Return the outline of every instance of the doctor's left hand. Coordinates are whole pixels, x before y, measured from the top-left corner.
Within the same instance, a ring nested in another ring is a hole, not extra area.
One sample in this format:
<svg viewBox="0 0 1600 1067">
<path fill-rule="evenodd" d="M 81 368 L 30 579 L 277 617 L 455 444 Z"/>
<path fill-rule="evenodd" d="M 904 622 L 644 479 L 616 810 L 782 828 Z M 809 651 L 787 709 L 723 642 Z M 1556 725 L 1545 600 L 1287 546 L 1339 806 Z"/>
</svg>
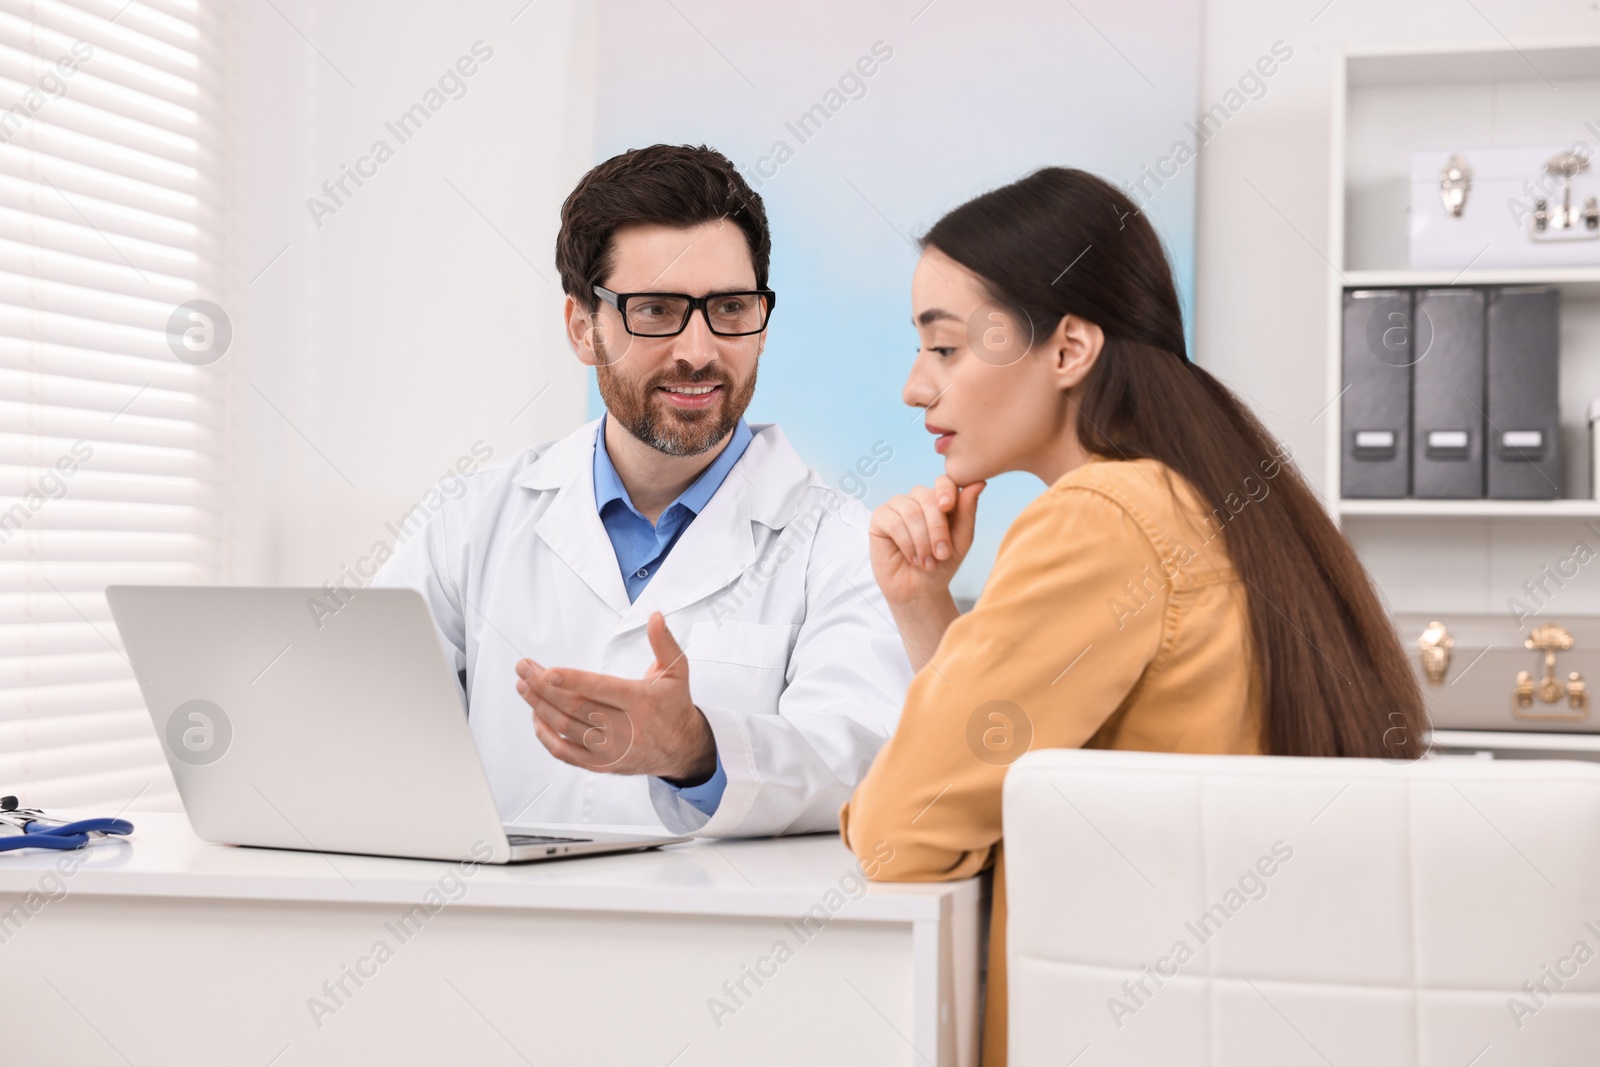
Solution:
<svg viewBox="0 0 1600 1067">
<path fill-rule="evenodd" d="M 709 779 L 716 769 L 716 745 L 709 725 L 690 697 L 688 663 L 659 611 L 648 619 L 647 635 L 656 659 L 642 679 L 636 680 L 565 668 L 546 668 L 527 658 L 517 662 L 517 690 L 532 708 L 536 736 L 552 755 L 569 764 L 605 773 L 656 775 L 678 784 L 696 784 Z"/>
</svg>

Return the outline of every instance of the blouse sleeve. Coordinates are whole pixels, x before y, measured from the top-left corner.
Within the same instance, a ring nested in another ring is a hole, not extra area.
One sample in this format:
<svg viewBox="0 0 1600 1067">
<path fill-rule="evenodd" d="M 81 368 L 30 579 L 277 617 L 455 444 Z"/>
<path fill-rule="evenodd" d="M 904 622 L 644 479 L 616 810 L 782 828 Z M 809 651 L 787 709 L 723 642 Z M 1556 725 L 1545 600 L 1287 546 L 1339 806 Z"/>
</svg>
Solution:
<svg viewBox="0 0 1600 1067">
<path fill-rule="evenodd" d="M 841 835 L 873 879 L 889 881 L 937 881 L 967 878 L 986 868 L 1001 834 L 1001 784 L 1008 766 L 1029 749 L 1082 747 L 1128 698 L 1160 648 L 1168 595 L 1159 553 L 1139 525 L 1120 504 L 1094 488 L 1054 486 L 1025 509 L 1004 537 L 993 570 L 977 605 L 950 625 L 934 655 L 913 680 L 898 727 L 841 813 Z"/>
</svg>

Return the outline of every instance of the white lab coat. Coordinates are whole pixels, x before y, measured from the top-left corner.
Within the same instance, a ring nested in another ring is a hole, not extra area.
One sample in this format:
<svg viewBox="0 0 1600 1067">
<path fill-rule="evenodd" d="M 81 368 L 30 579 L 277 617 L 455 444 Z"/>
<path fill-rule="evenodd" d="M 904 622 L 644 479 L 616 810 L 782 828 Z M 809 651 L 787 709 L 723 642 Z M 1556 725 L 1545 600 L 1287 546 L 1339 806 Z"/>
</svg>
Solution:
<svg viewBox="0 0 1600 1067">
<path fill-rule="evenodd" d="M 598 419 L 567 436 L 465 477 L 466 488 L 425 521 L 412 524 L 373 584 L 418 589 L 430 605 L 447 657 L 465 674 L 471 727 L 502 819 L 509 823 L 661 824 L 670 832 L 708 836 L 752 836 L 836 829 L 839 810 L 897 723 L 912 671 L 887 606 L 872 577 L 867 547 L 868 510 L 805 466 L 776 425 L 753 425 L 754 438 L 702 512 L 692 521 L 636 602 L 630 605 L 614 552 L 596 509 L 592 468 Z M 521 659 L 639 679 L 653 660 L 645 632 L 648 616 L 658 609 L 687 655 L 691 695 L 710 725 L 728 782 L 719 806 L 709 819 L 654 776 L 624 776 L 583 770 L 554 759 L 536 737 L 530 708 L 516 691 L 514 665 Z"/>
</svg>

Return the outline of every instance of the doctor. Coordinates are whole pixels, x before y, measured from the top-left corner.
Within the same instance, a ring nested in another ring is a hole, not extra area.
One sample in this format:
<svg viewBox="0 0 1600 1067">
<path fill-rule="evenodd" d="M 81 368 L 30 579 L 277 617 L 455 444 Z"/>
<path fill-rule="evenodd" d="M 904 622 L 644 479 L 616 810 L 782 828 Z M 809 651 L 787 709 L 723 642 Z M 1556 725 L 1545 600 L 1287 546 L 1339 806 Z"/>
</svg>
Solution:
<svg viewBox="0 0 1600 1067">
<path fill-rule="evenodd" d="M 469 476 L 467 489 L 399 546 L 374 583 L 420 590 L 465 685 L 471 724 L 502 819 L 509 822 L 661 823 L 673 833 L 751 836 L 836 829 L 838 812 L 895 726 L 912 670 L 871 571 L 867 545 L 868 511 L 805 465 L 776 426 L 744 423 L 776 294 L 766 288 L 771 242 L 762 202 L 724 156 L 706 148 L 658 145 L 616 156 L 589 171 L 566 201 L 556 247 L 569 343 L 582 363 L 594 367 L 607 414 L 568 435 Z"/>
</svg>

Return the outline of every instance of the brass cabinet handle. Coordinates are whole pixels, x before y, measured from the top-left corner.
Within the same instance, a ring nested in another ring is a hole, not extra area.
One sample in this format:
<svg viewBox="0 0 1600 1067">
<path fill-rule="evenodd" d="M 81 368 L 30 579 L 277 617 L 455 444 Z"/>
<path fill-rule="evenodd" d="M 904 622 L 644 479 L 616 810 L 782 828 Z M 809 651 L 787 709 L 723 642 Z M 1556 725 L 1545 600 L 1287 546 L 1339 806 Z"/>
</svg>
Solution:
<svg viewBox="0 0 1600 1067">
<path fill-rule="evenodd" d="M 1585 719 L 1588 714 L 1588 697 L 1586 684 L 1579 672 L 1569 672 L 1565 686 L 1556 680 L 1556 653 L 1574 648 L 1574 640 L 1569 630 L 1554 624 L 1545 624 L 1535 629 L 1525 641 L 1526 649 L 1543 652 L 1543 675 L 1536 683 L 1529 671 L 1519 671 L 1512 697 L 1513 717 L 1527 721 L 1568 721 Z M 1539 703 L 1546 705 L 1558 704 L 1564 697 L 1570 711 L 1533 711 L 1536 694 Z"/>
<path fill-rule="evenodd" d="M 1430 621 L 1418 641 L 1421 662 L 1426 678 L 1431 686 L 1441 686 L 1449 669 L 1454 641 L 1443 623 L 1438 621 Z"/>
</svg>

